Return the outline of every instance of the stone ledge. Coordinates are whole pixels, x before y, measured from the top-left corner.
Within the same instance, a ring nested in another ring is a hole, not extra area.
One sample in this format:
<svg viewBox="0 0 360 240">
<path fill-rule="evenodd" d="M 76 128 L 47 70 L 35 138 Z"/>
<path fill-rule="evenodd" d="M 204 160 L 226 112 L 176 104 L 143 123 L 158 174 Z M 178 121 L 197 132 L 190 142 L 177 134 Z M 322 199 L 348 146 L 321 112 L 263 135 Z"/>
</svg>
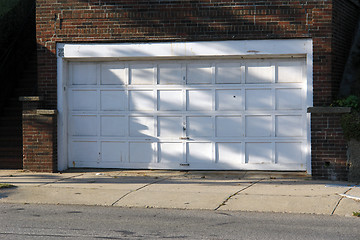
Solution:
<svg viewBox="0 0 360 240">
<path fill-rule="evenodd" d="M 24 110 L 23 115 L 30 115 L 28 116 L 33 115 L 31 116 L 36 115 L 57 115 L 57 110 L 52 110 L 40 109 L 36 109 L 38 110 L 33 110 L 25 111 Z"/>
<path fill-rule="evenodd" d="M 349 113 L 351 112 L 351 108 L 349 107 L 309 107 L 307 110 L 308 113 L 319 114 L 340 114 Z"/>
<path fill-rule="evenodd" d="M 23 97 L 19 97 L 19 101 L 24 102 L 36 102 L 43 101 L 43 97 L 39 96 L 21 96 Z"/>
</svg>

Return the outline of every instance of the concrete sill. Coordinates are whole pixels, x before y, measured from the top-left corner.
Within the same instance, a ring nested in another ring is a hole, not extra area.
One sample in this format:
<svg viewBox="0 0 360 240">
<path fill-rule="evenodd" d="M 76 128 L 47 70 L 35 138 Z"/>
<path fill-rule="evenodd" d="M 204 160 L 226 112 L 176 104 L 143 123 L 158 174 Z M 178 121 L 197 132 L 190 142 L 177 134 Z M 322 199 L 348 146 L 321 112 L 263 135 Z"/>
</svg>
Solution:
<svg viewBox="0 0 360 240">
<path fill-rule="evenodd" d="M 38 102 L 43 100 L 43 97 L 39 96 L 21 96 L 23 97 L 19 97 L 19 101 L 24 102 Z"/>
<path fill-rule="evenodd" d="M 36 110 L 31 110 L 25 111 L 24 110 L 23 115 L 57 115 L 57 110 L 50 110 L 42 109 L 38 109 Z"/>
<path fill-rule="evenodd" d="M 349 107 L 309 107 L 307 110 L 308 113 L 319 114 L 340 114 L 349 113 L 351 112 L 351 108 Z"/>
</svg>

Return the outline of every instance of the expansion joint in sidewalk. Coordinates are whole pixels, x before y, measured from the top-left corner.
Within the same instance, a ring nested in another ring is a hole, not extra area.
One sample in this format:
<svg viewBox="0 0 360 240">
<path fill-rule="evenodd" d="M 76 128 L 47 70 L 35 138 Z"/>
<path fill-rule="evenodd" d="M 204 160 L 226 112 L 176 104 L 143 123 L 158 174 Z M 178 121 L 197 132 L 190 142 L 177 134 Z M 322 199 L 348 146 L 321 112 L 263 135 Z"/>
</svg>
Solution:
<svg viewBox="0 0 360 240">
<path fill-rule="evenodd" d="M 333 210 L 331 214 L 329 215 L 333 215 L 338 207 L 340 203 L 344 197 L 343 194 L 347 194 L 352 188 L 351 186 L 349 189 L 344 192 L 344 193 L 340 195 L 341 197 L 338 201 Z"/>
<path fill-rule="evenodd" d="M 226 199 L 218 206 L 214 209 L 214 211 L 218 210 L 221 207 L 225 205 L 226 205 L 226 204 L 230 199 L 238 194 L 243 191 L 262 181 L 266 178 L 262 178 L 264 179 L 261 179 L 257 181 L 252 183 L 244 188 L 243 188 L 236 192 L 231 195 Z"/>
<path fill-rule="evenodd" d="M 168 177 L 168 178 L 161 179 L 153 182 L 151 182 L 140 187 L 134 190 L 132 190 L 128 192 L 122 196 L 110 205 L 113 206 L 121 200 L 130 194 L 136 192 L 149 186 L 169 179 L 172 177 Z"/>
</svg>

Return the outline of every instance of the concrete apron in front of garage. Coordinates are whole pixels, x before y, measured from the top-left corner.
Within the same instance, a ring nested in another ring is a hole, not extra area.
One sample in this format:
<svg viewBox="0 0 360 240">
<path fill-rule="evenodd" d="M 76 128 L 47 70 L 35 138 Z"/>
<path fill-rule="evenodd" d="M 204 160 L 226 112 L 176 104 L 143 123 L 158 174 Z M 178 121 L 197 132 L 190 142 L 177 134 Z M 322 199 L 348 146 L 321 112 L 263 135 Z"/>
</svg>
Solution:
<svg viewBox="0 0 360 240">
<path fill-rule="evenodd" d="M 303 173 L 228 171 L 191 171 L 187 172 L 175 171 L 137 171 L 89 170 L 74 170 L 63 173 L 51 174 L 8 170 L 0 170 L 0 183 L 11 183 L 18 187 L 10 189 L 0 189 L 0 203 L 58 204 L 71 204 L 150 208 L 199 209 L 233 211 L 248 211 L 302 213 L 351 216 L 353 212 L 360 211 L 360 190 L 359 186 L 344 182 L 315 181 Z"/>
</svg>

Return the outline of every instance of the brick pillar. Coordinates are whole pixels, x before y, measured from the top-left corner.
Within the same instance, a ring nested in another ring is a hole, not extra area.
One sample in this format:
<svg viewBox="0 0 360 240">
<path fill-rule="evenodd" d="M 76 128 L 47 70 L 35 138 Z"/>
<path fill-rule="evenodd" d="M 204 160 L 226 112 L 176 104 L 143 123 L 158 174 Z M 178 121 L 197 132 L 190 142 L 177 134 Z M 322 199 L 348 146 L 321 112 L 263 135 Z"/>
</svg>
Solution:
<svg viewBox="0 0 360 240">
<path fill-rule="evenodd" d="M 37 97 L 22 97 L 23 105 L 22 123 L 23 135 L 23 169 L 38 172 L 57 172 L 57 114 L 56 110 L 48 110 L 36 109 L 41 105 L 40 103 L 41 99 Z"/>
<path fill-rule="evenodd" d="M 329 107 L 314 107 L 307 109 L 311 114 L 311 154 L 312 176 L 315 179 L 338 180 L 347 180 L 348 176 L 347 159 L 347 141 L 344 136 L 340 121 L 342 114 L 351 112 L 351 108 Z"/>
</svg>

